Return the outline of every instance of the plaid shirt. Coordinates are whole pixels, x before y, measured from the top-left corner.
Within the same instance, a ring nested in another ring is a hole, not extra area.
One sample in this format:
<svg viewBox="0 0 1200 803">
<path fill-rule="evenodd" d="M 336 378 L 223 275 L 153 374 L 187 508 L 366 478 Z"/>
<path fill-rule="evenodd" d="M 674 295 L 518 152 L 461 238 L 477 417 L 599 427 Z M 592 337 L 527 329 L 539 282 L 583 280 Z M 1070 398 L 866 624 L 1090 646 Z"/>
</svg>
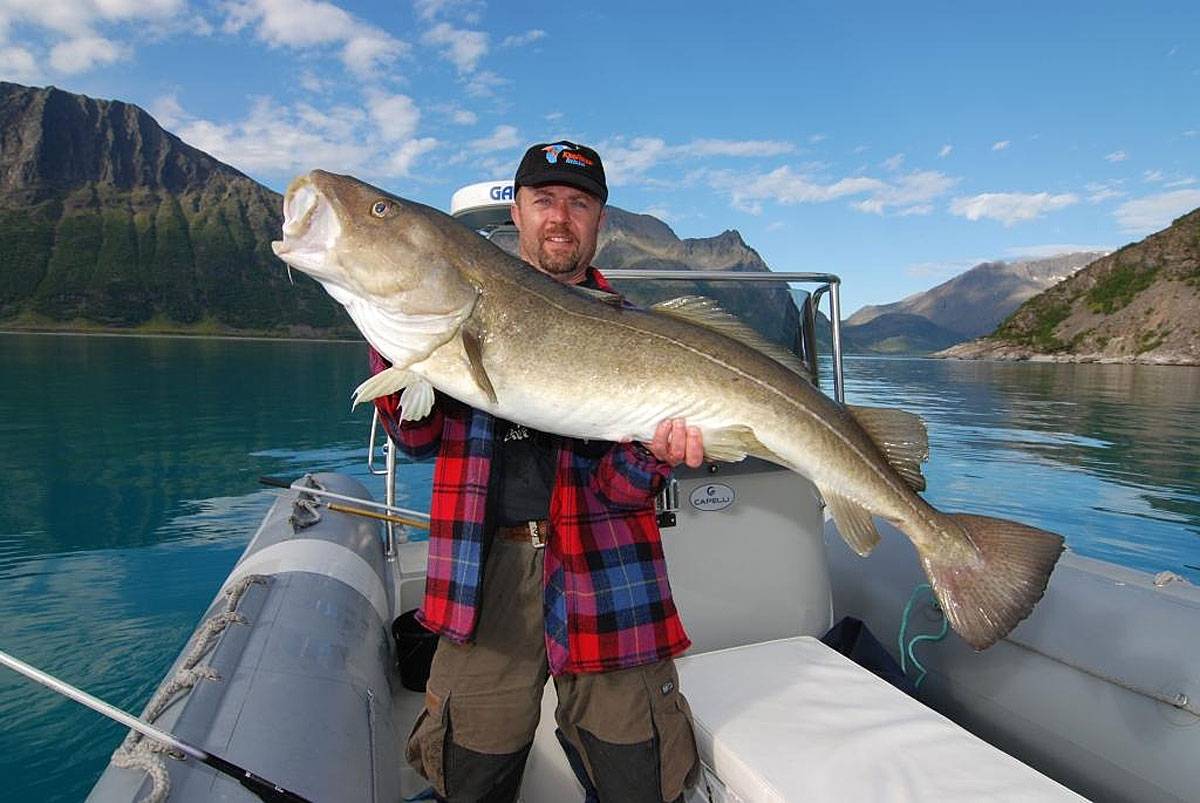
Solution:
<svg viewBox="0 0 1200 803">
<path fill-rule="evenodd" d="M 671 596 L 653 498 L 672 469 L 635 444 L 606 444 L 562 437 L 558 451 L 543 572 L 545 643 L 552 674 L 610 671 L 650 663 L 679 654 L 690 645 Z M 458 643 L 470 640 L 477 623 L 487 540 L 487 500 L 493 451 L 494 417 L 438 394 L 434 410 L 422 420 L 397 425 L 399 393 L 375 400 L 386 430 L 399 447 L 414 457 L 437 455 L 434 471 L 425 600 L 418 618 L 425 627 Z M 388 363 L 371 349 L 372 372 L 383 370 Z M 598 271 L 591 270 L 596 287 L 610 289 Z"/>
</svg>

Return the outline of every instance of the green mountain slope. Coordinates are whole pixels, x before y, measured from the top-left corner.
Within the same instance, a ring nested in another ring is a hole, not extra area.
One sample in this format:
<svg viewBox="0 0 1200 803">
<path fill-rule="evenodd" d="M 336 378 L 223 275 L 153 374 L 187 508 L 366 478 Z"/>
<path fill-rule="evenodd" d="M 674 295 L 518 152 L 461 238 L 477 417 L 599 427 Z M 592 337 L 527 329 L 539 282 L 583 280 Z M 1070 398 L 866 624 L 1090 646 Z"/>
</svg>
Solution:
<svg viewBox="0 0 1200 803">
<path fill-rule="evenodd" d="M 342 310 L 312 280 L 298 276 L 294 287 L 269 246 L 281 227 L 281 196 L 165 131 L 139 107 L 117 101 L 97 100 L 56 90 L 0 83 L 0 325 L 10 328 L 111 328 L 161 331 L 347 335 L 355 331 Z"/>
<path fill-rule="evenodd" d="M 940 355 L 957 358 L 1024 359 L 1136 362 L 1171 364 L 1200 364 L 1200 208 L 1175 220 L 1170 227 L 1104 257 L 1022 305 L 990 336 L 945 350 Z"/>
</svg>

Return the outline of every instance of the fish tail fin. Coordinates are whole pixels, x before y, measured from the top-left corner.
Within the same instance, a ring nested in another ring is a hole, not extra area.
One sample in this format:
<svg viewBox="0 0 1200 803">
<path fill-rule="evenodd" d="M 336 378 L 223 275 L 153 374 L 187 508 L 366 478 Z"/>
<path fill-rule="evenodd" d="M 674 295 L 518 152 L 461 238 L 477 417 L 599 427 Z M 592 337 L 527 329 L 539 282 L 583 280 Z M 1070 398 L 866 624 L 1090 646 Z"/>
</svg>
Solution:
<svg viewBox="0 0 1200 803">
<path fill-rule="evenodd" d="M 1057 534 L 1008 520 L 977 515 L 938 514 L 966 532 L 975 548 L 973 558 L 963 562 L 960 550 L 946 551 L 918 548 L 921 561 L 944 613 L 955 631 L 976 650 L 983 650 L 1002 638 L 1031 612 L 1044 593 L 1051 572 L 1063 550 L 1063 538 Z"/>
</svg>

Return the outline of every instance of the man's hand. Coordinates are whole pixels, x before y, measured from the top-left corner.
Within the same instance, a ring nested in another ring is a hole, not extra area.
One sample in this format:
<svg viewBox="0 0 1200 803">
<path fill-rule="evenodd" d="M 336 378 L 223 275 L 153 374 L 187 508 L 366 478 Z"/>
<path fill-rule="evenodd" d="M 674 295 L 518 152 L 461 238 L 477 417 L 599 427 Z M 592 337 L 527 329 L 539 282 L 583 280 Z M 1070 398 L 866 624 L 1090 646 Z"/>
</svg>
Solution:
<svg viewBox="0 0 1200 803">
<path fill-rule="evenodd" d="M 673 467 L 682 462 L 693 468 L 700 466 L 703 461 L 704 454 L 701 431 L 697 426 L 686 426 L 686 420 L 682 418 L 662 420 L 657 427 L 652 441 L 643 445 L 659 460 L 667 463 Z"/>
</svg>

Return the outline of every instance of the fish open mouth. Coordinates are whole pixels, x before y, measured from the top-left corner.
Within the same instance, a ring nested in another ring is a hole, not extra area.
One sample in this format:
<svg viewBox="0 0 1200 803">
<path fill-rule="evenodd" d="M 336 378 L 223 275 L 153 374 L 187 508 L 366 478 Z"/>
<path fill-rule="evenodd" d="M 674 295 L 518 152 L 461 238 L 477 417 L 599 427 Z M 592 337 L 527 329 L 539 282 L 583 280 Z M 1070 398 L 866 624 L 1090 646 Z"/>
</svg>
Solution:
<svg viewBox="0 0 1200 803">
<path fill-rule="evenodd" d="M 307 175 L 295 179 L 287 190 L 284 201 L 284 220 L 282 228 L 283 239 L 271 243 L 274 253 L 291 267 L 316 275 L 326 263 L 326 258 L 341 232 L 341 226 L 329 201 Z"/>
</svg>

